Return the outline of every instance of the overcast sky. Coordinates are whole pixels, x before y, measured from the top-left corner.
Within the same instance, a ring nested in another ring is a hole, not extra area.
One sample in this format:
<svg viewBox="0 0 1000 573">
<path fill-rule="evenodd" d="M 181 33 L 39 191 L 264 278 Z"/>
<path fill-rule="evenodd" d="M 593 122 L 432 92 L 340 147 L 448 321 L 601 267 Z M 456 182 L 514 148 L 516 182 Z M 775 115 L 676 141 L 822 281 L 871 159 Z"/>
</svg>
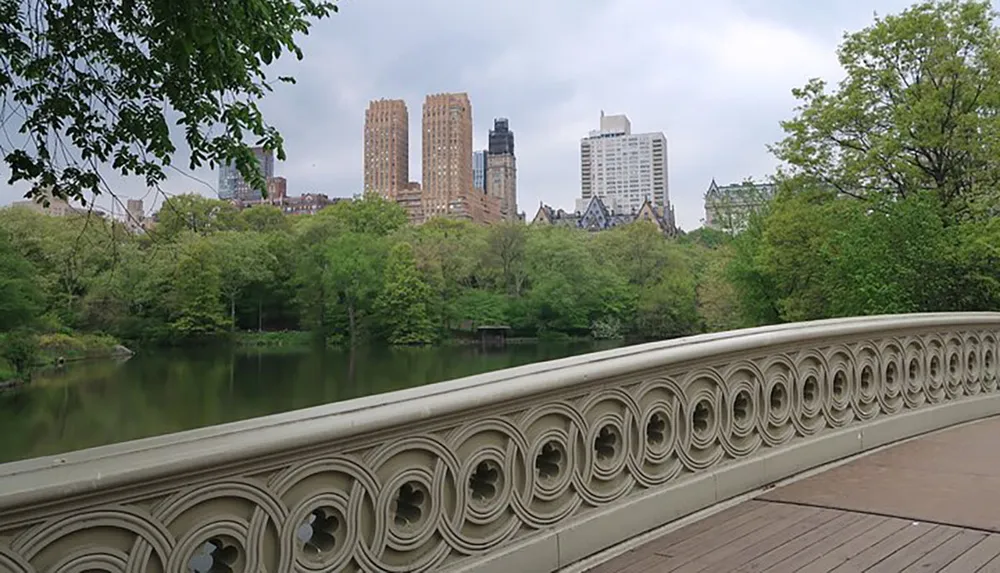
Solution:
<svg viewBox="0 0 1000 573">
<path fill-rule="evenodd" d="M 704 193 L 713 176 L 720 184 L 771 174 L 775 165 L 765 146 L 781 138 L 779 121 L 791 117 L 795 103 L 790 91 L 815 76 L 835 80 L 841 76 L 834 52 L 844 33 L 870 24 L 874 13 L 897 12 L 911 3 L 905 0 L 549 0 L 341 0 L 339 13 L 315 26 L 302 44 L 306 57 L 302 62 L 281 61 L 273 72 L 294 74 L 299 80 L 295 86 L 282 86 L 261 105 L 268 120 L 283 132 L 288 160 L 276 166 L 276 173 L 288 178 L 289 193 L 322 192 L 332 196 L 350 196 L 362 190 L 362 124 L 369 99 L 405 98 L 410 114 L 410 179 L 420 180 L 420 109 L 426 93 L 466 91 L 472 100 L 476 150 L 484 147 L 494 117 L 507 117 L 515 134 L 519 209 L 533 216 L 540 202 L 570 209 L 579 193 L 579 140 L 598 125 L 600 111 L 628 114 L 635 132 L 663 131 L 668 139 L 670 194 L 681 227 L 690 230 L 701 225 Z M 214 194 L 216 174 L 205 169 L 188 176 L 174 171 L 163 188 L 166 192 Z M 111 178 L 120 196 L 153 198 L 140 182 Z M 17 199 L 23 191 L 0 186 L 0 205 Z M 183 154 L 174 165 L 187 165 Z"/>
</svg>

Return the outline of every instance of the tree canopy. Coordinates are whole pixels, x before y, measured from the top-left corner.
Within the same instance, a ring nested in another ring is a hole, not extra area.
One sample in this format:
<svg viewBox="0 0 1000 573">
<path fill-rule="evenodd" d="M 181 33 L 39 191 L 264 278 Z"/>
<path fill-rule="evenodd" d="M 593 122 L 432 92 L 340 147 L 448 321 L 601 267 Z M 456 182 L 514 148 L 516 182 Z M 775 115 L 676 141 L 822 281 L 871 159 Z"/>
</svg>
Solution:
<svg viewBox="0 0 1000 573">
<path fill-rule="evenodd" d="M 8 268 L 9 281 L 0 280 L 0 312 L 40 331 L 65 328 L 108 333 L 133 342 L 182 343 L 229 336 L 233 330 L 310 330 L 334 343 L 426 344 L 469 332 L 477 324 L 509 324 L 519 335 L 552 337 L 577 336 L 660 338 L 700 331 L 695 265 L 710 249 L 665 238 L 654 225 L 643 222 L 596 234 L 577 229 L 505 224 L 488 227 L 438 218 L 418 227 L 406 225 L 403 207 L 369 194 L 353 201 L 341 201 L 310 216 L 286 216 L 258 206 L 238 212 L 223 201 L 183 195 L 162 211 L 159 224 L 149 236 L 131 234 L 115 222 L 86 216 L 51 217 L 20 208 L 0 209 L 0 233 L 21 238 L 22 249 L 6 249 L 0 239 L 0 268 Z M 99 248 L 74 249 L 80 243 Z"/>
<path fill-rule="evenodd" d="M 741 323 L 756 324 L 843 316 L 936 311 L 993 310 L 1000 306 L 1000 271 L 997 266 L 997 205 L 1000 200 L 1000 28 L 990 2 L 981 0 L 923 1 L 895 15 L 876 17 L 872 25 L 846 36 L 837 54 L 846 76 L 833 89 L 817 78 L 793 93 L 801 101 L 792 119 L 782 124 L 787 136 L 771 149 L 783 164 L 777 178 L 778 195 L 764 211 L 753 217 L 747 230 L 721 249 L 731 257 L 719 274 L 728 279 Z"/>
<path fill-rule="evenodd" d="M 951 219 L 981 216 L 993 209 L 1000 195 L 1000 32 L 996 24 L 997 17 L 988 0 L 945 0 L 921 2 L 898 14 L 877 18 L 871 26 L 847 36 L 837 52 L 846 76 L 834 89 L 818 78 L 793 92 L 800 101 L 796 117 L 782 124 L 788 136 L 772 148 L 776 156 L 786 164 L 786 173 L 849 195 L 879 202 L 903 199 L 923 193 L 933 194 Z"/>
<path fill-rule="evenodd" d="M 0 0 L 0 127 L 16 127 L 21 141 L 0 146 L 11 175 L 9 182 L 27 181 L 33 185 L 30 195 L 45 189 L 57 197 L 82 199 L 84 192 L 102 192 L 100 169 L 107 164 L 122 174 L 141 176 L 150 188 L 161 182 L 176 150 L 169 123 L 176 123 L 190 152 L 189 168 L 233 163 L 253 186 L 263 191 L 266 187 L 246 140 L 277 152 L 279 160 L 284 158 L 281 135 L 265 121 L 256 103 L 272 89 L 273 81 L 292 82 L 290 77 L 270 78 L 265 68 L 286 53 L 302 58 L 296 36 L 308 33 L 311 24 L 337 10 L 328 0 L 122 0 Z"/>
</svg>

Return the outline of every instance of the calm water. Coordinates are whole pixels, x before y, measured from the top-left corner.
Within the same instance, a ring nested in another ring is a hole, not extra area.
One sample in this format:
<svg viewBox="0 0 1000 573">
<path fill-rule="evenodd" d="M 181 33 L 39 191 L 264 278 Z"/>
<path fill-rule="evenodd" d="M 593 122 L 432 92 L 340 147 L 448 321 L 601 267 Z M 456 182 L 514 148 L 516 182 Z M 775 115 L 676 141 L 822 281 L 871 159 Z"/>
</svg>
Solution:
<svg viewBox="0 0 1000 573">
<path fill-rule="evenodd" d="M 31 386 L 14 392 L 0 393 L 0 463 L 223 423 L 417 386 L 509 367 L 611 348 L 617 343 L 574 342 L 511 346 L 503 350 L 484 351 L 477 347 L 452 347 L 421 349 L 359 349 L 354 352 L 326 349 L 305 349 L 292 352 L 211 350 L 142 352 L 124 362 L 105 360 L 71 364 L 64 369 L 36 376 Z"/>
</svg>

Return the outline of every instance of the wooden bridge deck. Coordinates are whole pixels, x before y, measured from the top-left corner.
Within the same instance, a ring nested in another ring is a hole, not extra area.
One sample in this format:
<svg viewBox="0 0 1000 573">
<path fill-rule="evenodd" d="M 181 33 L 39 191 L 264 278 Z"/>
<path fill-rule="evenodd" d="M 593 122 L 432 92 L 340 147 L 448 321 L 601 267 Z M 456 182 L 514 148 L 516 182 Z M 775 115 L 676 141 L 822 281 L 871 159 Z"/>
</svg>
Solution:
<svg viewBox="0 0 1000 573">
<path fill-rule="evenodd" d="M 1000 417 L 911 440 L 781 488 L 665 535 L 590 570 L 594 573 L 795 572 L 944 572 L 953 573 L 1000 572 Z"/>
</svg>

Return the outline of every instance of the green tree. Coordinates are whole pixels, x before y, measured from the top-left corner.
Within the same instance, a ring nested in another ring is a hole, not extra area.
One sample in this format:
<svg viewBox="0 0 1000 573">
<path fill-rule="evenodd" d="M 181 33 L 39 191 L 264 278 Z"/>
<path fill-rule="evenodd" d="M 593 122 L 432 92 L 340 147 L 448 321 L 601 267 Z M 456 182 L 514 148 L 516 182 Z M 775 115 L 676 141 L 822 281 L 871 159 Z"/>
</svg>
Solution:
<svg viewBox="0 0 1000 573">
<path fill-rule="evenodd" d="M 342 241 L 345 234 L 356 237 L 382 238 L 402 228 L 407 222 L 405 211 L 398 205 L 371 193 L 355 201 L 342 201 L 321 210 L 312 216 L 299 218 L 293 225 L 293 232 L 298 251 L 295 278 L 298 304 L 301 310 L 304 323 L 309 327 L 327 333 L 331 330 L 331 305 L 341 300 L 342 291 L 328 292 L 327 287 L 331 286 L 330 277 L 337 277 L 334 282 L 342 283 L 339 271 L 331 268 L 331 251 L 328 247 L 331 242 Z M 357 333 L 356 328 L 347 328 L 352 332 Z"/>
<path fill-rule="evenodd" d="M 686 244 L 696 244 L 708 248 L 716 248 L 731 243 L 731 236 L 727 233 L 721 230 L 707 227 L 701 227 L 679 237 L 679 242 Z"/>
<path fill-rule="evenodd" d="M 941 265 L 934 270 L 935 283 L 945 282 L 950 285 L 946 292 L 936 292 L 936 310 L 963 310 L 996 311 L 1000 306 L 1000 218 L 991 218 L 950 227 L 946 231 L 943 250 L 936 259 Z"/>
<path fill-rule="evenodd" d="M 0 332 L 14 329 L 28 325 L 40 314 L 44 303 L 37 279 L 37 271 L 33 266 L 17 249 L 14 243 L 4 230 L 0 228 Z"/>
<path fill-rule="evenodd" d="M 444 331 L 464 320 L 473 320 L 462 300 L 470 291 L 484 287 L 481 259 L 486 248 L 486 229 L 466 221 L 459 221 L 436 217 L 420 226 L 401 228 L 395 235 L 396 240 L 405 241 L 412 245 L 418 268 L 434 294 L 429 310 Z"/>
<path fill-rule="evenodd" d="M 25 134 L 27 141 L 7 150 L 4 160 L 11 171 L 10 182 L 29 181 L 60 196 L 82 198 L 85 191 L 102 192 L 98 166 L 109 164 L 120 173 L 140 175 L 151 188 L 164 179 L 175 150 L 168 123 L 177 123 L 183 130 L 191 169 L 206 163 L 212 166 L 232 161 L 254 187 L 264 192 L 265 185 L 252 153 L 243 141 L 247 135 L 284 158 L 280 134 L 264 122 L 256 102 L 272 89 L 273 79 L 266 74 L 266 67 L 287 52 L 303 57 L 295 38 L 308 32 L 313 20 L 326 17 L 337 8 L 324 0 L 266 0 L 258 2 L 188 3 L 181 6 L 171 0 L 74 0 L 68 3 L 39 0 L 0 0 L 0 54 L 4 54 L 4 64 L 0 66 L 0 100 L 13 103 L 20 111 L 1 120 L 4 126 Z M 291 78 L 277 77 L 277 81 L 292 82 Z"/>
<path fill-rule="evenodd" d="M 604 264 L 613 266 L 630 284 L 638 286 L 648 285 L 658 281 L 667 267 L 671 264 L 669 259 L 676 254 L 671 252 L 671 246 L 655 224 L 645 221 L 639 221 L 632 224 L 622 226 L 594 236 L 595 247 L 599 250 L 599 260 Z"/>
<path fill-rule="evenodd" d="M 733 253 L 730 247 L 725 246 L 712 250 L 707 250 L 701 254 L 708 259 L 697 284 L 697 309 L 705 330 L 711 332 L 731 330 L 744 326 L 739 310 L 738 294 L 734 285 L 729 279 L 727 270 L 732 263 Z"/>
<path fill-rule="evenodd" d="M 262 245 L 255 254 L 267 268 L 257 281 L 251 283 L 250 294 L 256 304 L 256 321 L 258 330 L 264 330 L 265 323 L 287 329 L 298 328 L 299 309 L 296 305 L 295 276 L 297 259 L 294 246 L 294 239 L 291 234 L 279 231 L 273 231 L 260 234 L 259 239 Z"/>
<path fill-rule="evenodd" d="M 761 247 L 755 261 L 761 271 L 772 279 L 770 283 L 772 290 L 767 296 L 773 297 L 781 320 L 790 322 L 817 319 L 829 316 L 831 300 L 827 281 L 830 275 L 830 260 L 827 246 L 845 218 L 853 218 L 862 204 L 841 200 L 827 191 L 802 191 L 795 194 L 789 194 L 782 200 L 775 203 L 766 220 L 761 239 Z"/>
<path fill-rule="evenodd" d="M 488 230 L 487 245 L 485 257 L 488 266 L 495 275 L 495 280 L 502 291 L 513 297 L 521 296 L 526 278 L 525 253 L 527 238 L 527 228 L 524 224 L 508 222 L 493 226 Z"/>
<path fill-rule="evenodd" d="M 435 329 L 429 317 L 428 306 L 432 291 L 420 275 L 415 262 L 412 246 L 404 242 L 393 246 L 388 255 L 381 292 L 375 302 L 375 308 L 389 343 L 397 345 L 426 344 L 433 342 Z"/>
<path fill-rule="evenodd" d="M 593 236 L 593 243 L 597 261 L 605 271 L 614 271 L 603 281 L 609 286 L 614 285 L 616 280 L 623 282 L 614 298 L 620 302 L 618 315 L 625 319 L 626 326 L 632 334 L 644 338 L 669 338 L 698 331 L 698 321 L 695 306 L 695 292 L 696 280 L 693 264 L 687 248 L 665 238 L 654 223 L 640 221 Z"/>
<path fill-rule="evenodd" d="M 322 283 L 328 296 L 332 296 L 335 307 L 343 310 L 347 320 L 347 333 L 351 346 L 357 345 L 360 338 L 361 322 L 371 310 L 375 298 L 380 291 L 383 263 L 385 256 L 384 242 L 377 237 L 351 232 L 344 232 L 328 240 L 324 246 L 325 256 L 324 266 L 322 270 Z M 324 308 L 329 309 L 331 305 L 327 304 Z"/>
<path fill-rule="evenodd" d="M 211 249 L 219 267 L 220 281 L 220 291 L 228 303 L 230 328 L 235 330 L 237 319 L 237 299 L 246 295 L 255 287 L 259 288 L 273 280 L 276 260 L 267 249 L 260 233 L 231 231 L 215 234 L 210 239 Z"/>
<path fill-rule="evenodd" d="M 766 213 L 762 213 L 750 218 L 747 228 L 732 240 L 732 257 L 725 269 L 725 275 L 734 288 L 741 321 L 748 326 L 774 324 L 781 321 L 776 288 L 776 280 L 761 264 L 765 227 L 770 209 Z"/>
<path fill-rule="evenodd" d="M 915 196 L 887 205 L 887 212 L 856 209 L 844 216 L 828 239 L 825 256 L 829 262 L 828 275 L 820 282 L 827 293 L 828 306 L 824 316 L 855 316 L 920 312 L 935 304 L 933 300 L 947 290 L 939 273 L 945 246 L 943 224 L 933 198 Z"/>
<path fill-rule="evenodd" d="M 647 339 L 666 339 L 692 334 L 699 331 L 699 319 L 696 307 L 696 294 L 694 277 L 688 272 L 669 273 L 660 280 L 641 289 L 636 307 L 635 333 Z"/>
<path fill-rule="evenodd" d="M 525 253 L 529 287 L 523 302 L 513 306 L 515 326 L 540 332 L 559 332 L 578 335 L 590 334 L 593 321 L 619 315 L 621 298 L 610 293 L 620 286 L 610 268 L 597 262 L 588 248 L 589 234 L 582 230 L 552 227 L 539 229 L 528 234 Z"/>
<path fill-rule="evenodd" d="M 172 197 L 165 201 L 158 213 L 158 221 L 154 232 L 157 239 L 172 240 L 185 231 L 206 235 L 217 232 L 236 229 L 238 212 L 231 203 L 194 194 L 186 194 Z"/>
<path fill-rule="evenodd" d="M 504 294 L 482 289 L 467 288 L 462 290 L 458 297 L 454 302 L 453 317 L 460 321 L 470 321 L 473 326 L 490 325 L 502 325 L 508 322 L 507 310 L 508 304 L 508 298 Z"/>
<path fill-rule="evenodd" d="M 795 118 L 782 124 L 788 136 L 771 149 L 789 167 L 789 173 L 826 185 L 850 196 L 869 198 L 879 202 L 901 200 L 927 191 L 934 194 L 951 219 L 980 215 L 995 208 L 1000 186 L 1000 32 L 996 25 L 996 14 L 987 0 L 945 0 L 922 2 L 899 14 L 876 19 L 872 26 L 847 36 L 837 54 L 847 77 L 832 91 L 818 78 L 792 93 L 802 102 Z"/>
<path fill-rule="evenodd" d="M 263 204 L 261 205 L 254 205 L 242 210 L 236 217 L 236 226 L 240 229 L 261 232 L 289 232 L 291 229 L 291 225 L 287 216 L 276 206 Z"/>
<path fill-rule="evenodd" d="M 116 264 L 119 246 L 129 235 L 121 226 L 96 215 L 88 213 L 63 217 L 52 217 L 19 207 L 0 210 L 0 228 L 4 229 L 16 243 L 17 249 L 37 270 L 37 282 L 44 296 L 47 321 L 64 326 L 78 326 L 83 299 L 96 278 Z"/>
<path fill-rule="evenodd" d="M 137 241 L 130 241 L 116 246 L 117 250 L 115 264 L 98 275 L 90 283 L 83 300 L 81 326 L 86 329 L 108 332 L 127 339 L 164 338 L 164 331 L 153 326 L 153 322 L 162 323 L 165 319 L 164 294 L 169 289 L 170 277 L 166 268 L 170 263 L 167 259 L 172 253 L 165 250 L 144 250 Z"/>
<path fill-rule="evenodd" d="M 218 262 L 212 251 L 212 244 L 202 237 L 188 236 L 181 246 L 172 271 L 170 301 L 171 309 L 170 328 L 176 340 L 186 340 L 199 339 L 216 336 L 228 330 L 229 323 L 224 314 L 221 295 L 222 279 Z"/>
<path fill-rule="evenodd" d="M 30 370 L 35 364 L 39 350 L 38 340 L 32 331 L 25 330 L 17 330 L 0 337 L 0 358 L 6 360 L 17 376 L 23 379 L 30 377 Z"/>
<path fill-rule="evenodd" d="M 322 210 L 313 217 L 315 225 L 330 226 L 349 232 L 377 236 L 386 236 L 402 228 L 407 222 L 407 217 L 404 208 L 398 204 L 373 193 L 367 193 L 362 196 L 351 201 L 341 201 Z"/>
</svg>

